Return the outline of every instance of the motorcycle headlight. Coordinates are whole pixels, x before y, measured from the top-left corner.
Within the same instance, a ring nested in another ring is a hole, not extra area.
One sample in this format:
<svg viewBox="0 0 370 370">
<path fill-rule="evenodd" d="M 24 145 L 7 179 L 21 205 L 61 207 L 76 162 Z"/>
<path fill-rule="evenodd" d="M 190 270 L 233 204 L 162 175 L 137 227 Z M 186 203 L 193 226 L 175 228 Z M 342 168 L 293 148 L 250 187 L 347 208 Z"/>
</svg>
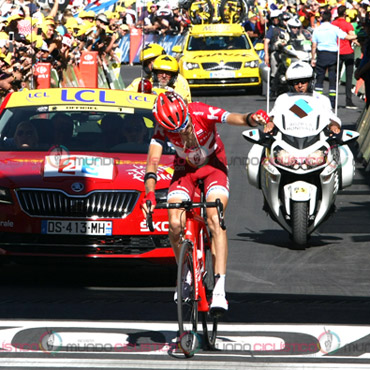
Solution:
<svg viewBox="0 0 370 370">
<path fill-rule="evenodd" d="M 245 61 L 244 67 L 247 68 L 256 68 L 260 65 L 259 64 L 258 60 L 254 60 L 246 62 Z"/>
<path fill-rule="evenodd" d="M 183 66 L 185 70 L 188 70 L 199 69 L 200 67 L 198 63 L 188 62 L 184 62 Z"/>
<path fill-rule="evenodd" d="M 13 202 L 11 197 L 10 190 L 7 188 L 0 188 L 0 204 L 12 204 Z"/>
<path fill-rule="evenodd" d="M 275 162 L 280 165 L 286 167 L 294 168 L 295 169 L 299 167 L 299 165 L 297 161 L 297 158 L 292 155 L 287 151 L 278 146 L 274 149 L 274 154 Z"/>
<path fill-rule="evenodd" d="M 315 151 L 305 158 L 305 164 L 310 168 L 321 166 L 326 163 L 327 159 L 327 148 L 323 147 Z"/>
</svg>

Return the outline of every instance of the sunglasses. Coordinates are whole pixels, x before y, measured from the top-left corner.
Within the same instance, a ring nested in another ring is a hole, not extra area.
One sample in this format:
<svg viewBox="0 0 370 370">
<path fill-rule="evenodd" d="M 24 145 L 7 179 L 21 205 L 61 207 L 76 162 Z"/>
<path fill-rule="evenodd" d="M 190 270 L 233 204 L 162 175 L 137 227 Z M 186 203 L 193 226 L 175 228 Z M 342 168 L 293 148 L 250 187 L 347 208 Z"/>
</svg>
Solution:
<svg viewBox="0 0 370 370">
<path fill-rule="evenodd" d="M 297 85 L 301 83 L 302 84 L 308 83 L 309 81 L 309 79 L 298 79 L 300 80 L 295 80 L 291 83 L 293 83 L 293 85 Z"/>
<path fill-rule="evenodd" d="M 186 119 L 182 125 L 176 129 L 171 131 L 174 133 L 181 133 L 185 131 L 189 122 L 189 115 L 187 115 Z"/>
</svg>

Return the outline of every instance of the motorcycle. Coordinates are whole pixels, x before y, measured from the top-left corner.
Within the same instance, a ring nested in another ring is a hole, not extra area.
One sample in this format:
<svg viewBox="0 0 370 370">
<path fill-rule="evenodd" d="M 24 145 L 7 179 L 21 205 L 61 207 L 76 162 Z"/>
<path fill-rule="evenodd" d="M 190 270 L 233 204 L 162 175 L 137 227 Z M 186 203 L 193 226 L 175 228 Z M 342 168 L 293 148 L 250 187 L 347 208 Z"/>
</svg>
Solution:
<svg viewBox="0 0 370 370">
<path fill-rule="evenodd" d="M 248 154 L 246 167 L 249 183 L 262 191 L 265 203 L 264 208 L 275 221 L 290 234 L 295 249 L 304 249 L 307 245 L 310 234 L 332 214 L 335 209 L 335 199 L 338 191 L 350 186 L 353 180 L 355 168 L 354 157 L 348 145 L 352 141 L 356 140 L 359 134 L 354 131 L 343 129 L 338 135 L 334 135 L 327 127 L 330 121 L 329 113 L 323 112 L 316 108 L 313 96 L 308 94 L 291 94 L 289 100 L 292 104 L 290 110 L 288 107 L 273 119 L 275 126 L 271 133 L 262 133 L 258 128 L 244 131 L 243 136 L 246 140 L 254 144 Z"/>
<path fill-rule="evenodd" d="M 280 61 L 279 61 L 277 70 L 276 77 L 277 78 L 275 91 L 276 91 L 278 96 L 283 93 L 288 92 L 288 87 L 287 83 L 285 79 L 285 75 L 286 71 L 290 64 L 297 61 L 301 61 L 305 62 L 310 63 L 311 59 L 311 51 L 312 45 L 311 41 L 307 40 L 295 39 L 291 39 L 287 45 L 280 45 L 278 53 L 279 57 Z"/>
</svg>

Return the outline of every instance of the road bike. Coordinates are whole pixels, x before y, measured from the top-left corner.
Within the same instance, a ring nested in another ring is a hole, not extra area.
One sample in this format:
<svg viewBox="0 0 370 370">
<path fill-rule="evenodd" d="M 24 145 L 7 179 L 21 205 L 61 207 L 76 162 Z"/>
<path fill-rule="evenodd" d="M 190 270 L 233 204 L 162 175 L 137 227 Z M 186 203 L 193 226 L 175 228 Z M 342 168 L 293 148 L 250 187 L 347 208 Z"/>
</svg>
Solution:
<svg viewBox="0 0 370 370">
<path fill-rule="evenodd" d="M 248 6 L 245 0 L 194 0 L 190 2 L 189 13 L 190 19 L 193 24 L 227 23 L 242 23 L 248 12 Z"/>
<path fill-rule="evenodd" d="M 226 229 L 223 213 L 223 205 L 219 198 L 214 202 L 204 202 L 202 194 L 200 202 L 184 201 L 177 203 L 163 203 L 157 204 L 156 209 L 183 209 L 186 215 L 186 224 L 181 233 L 181 247 L 177 273 L 177 308 L 179 331 L 179 347 L 187 357 L 192 357 L 199 347 L 198 318 L 199 312 L 201 317 L 203 330 L 203 342 L 205 349 L 214 350 L 216 341 L 218 320 L 220 316 L 217 312 L 213 314 L 209 311 L 215 282 L 214 278 L 213 259 L 211 249 L 211 235 L 208 230 L 205 212 L 205 208 L 216 208 L 218 213 L 221 228 Z M 147 216 L 148 229 L 153 230 L 152 216 L 150 212 Z M 150 200 L 147 204 L 149 210 L 151 205 Z"/>
</svg>

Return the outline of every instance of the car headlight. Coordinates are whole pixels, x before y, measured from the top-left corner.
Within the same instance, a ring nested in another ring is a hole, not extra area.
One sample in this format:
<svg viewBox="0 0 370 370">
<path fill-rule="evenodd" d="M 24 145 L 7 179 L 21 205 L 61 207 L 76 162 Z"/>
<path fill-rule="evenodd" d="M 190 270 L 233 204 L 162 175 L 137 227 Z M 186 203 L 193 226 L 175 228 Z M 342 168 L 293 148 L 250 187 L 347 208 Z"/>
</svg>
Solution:
<svg viewBox="0 0 370 370">
<path fill-rule="evenodd" d="M 311 168 L 321 166 L 326 163 L 327 159 L 327 148 L 325 147 L 323 147 L 315 151 L 308 156 L 306 157 L 305 162 L 306 166 Z"/>
<path fill-rule="evenodd" d="M 183 65 L 184 69 L 187 70 L 199 69 L 200 67 L 198 63 L 188 62 L 184 62 Z"/>
<path fill-rule="evenodd" d="M 7 188 L 1 188 L 0 186 L 0 203 L 5 204 L 12 204 L 13 202 L 11 197 L 10 190 Z"/>
<path fill-rule="evenodd" d="M 244 67 L 249 68 L 256 68 L 260 65 L 259 64 L 258 60 L 254 60 L 246 62 L 245 61 Z"/>
<path fill-rule="evenodd" d="M 155 190 L 155 194 L 156 202 L 159 203 L 163 203 L 167 202 L 167 199 L 168 189 L 158 189 L 160 190 Z"/>
</svg>

